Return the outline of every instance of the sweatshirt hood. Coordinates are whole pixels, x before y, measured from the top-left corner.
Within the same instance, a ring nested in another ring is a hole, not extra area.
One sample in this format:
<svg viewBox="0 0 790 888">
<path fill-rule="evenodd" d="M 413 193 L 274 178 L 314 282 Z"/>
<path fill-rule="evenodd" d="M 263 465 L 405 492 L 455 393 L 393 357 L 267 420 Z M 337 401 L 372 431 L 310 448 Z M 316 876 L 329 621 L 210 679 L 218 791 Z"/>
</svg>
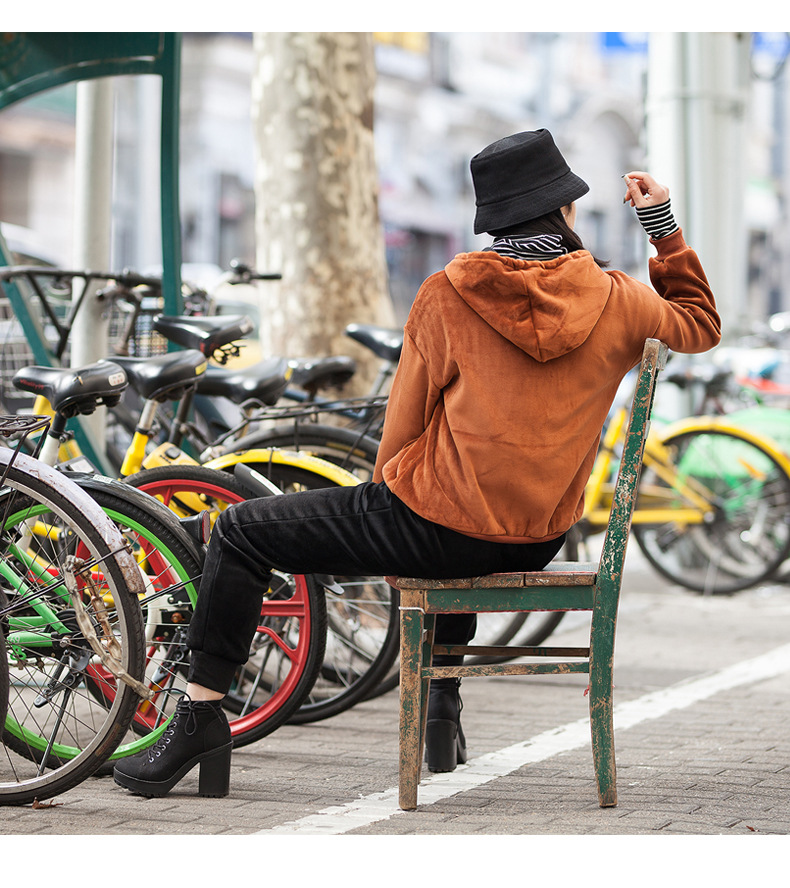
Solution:
<svg viewBox="0 0 790 888">
<path fill-rule="evenodd" d="M 547 261 L 530 261 L 511 259 L 490 251 L 458 254 L 445 268 L 446 275 L 463 301 L 495 330 L 535 360 L 545 362 L 573 351 L 585 341 L 598 320 L 608 300 L 611 288 L 611 279 L 595 262 L 588 251 L 578 251 Z"/>
</svg>

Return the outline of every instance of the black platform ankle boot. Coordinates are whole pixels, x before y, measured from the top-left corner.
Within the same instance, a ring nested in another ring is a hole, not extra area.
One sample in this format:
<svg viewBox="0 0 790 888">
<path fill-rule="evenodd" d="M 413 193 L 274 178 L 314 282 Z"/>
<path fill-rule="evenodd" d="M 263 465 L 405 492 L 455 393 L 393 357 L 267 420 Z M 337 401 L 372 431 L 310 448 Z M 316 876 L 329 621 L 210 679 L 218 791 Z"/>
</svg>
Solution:
<svg viewBox="0 0 790 888">
<path fill-rule="evenodd" d="M 447 772 L 454 771 L 457 765 L 467 762 L 466 742 L 460 722 L 462 706 L 459 691 L 461 678 L 431 679 L 429 695 L 425 741 L 426 760 L 429 772 Z"/>
<path fill-rule="evenodd" d="M 203 702 L 193 701 L 186 697 L 179 700 L 173 718 L 164 733 L 156 743 L 139 754 L 120 760 L 113 770 L 115 782 L 137 794 L 149 797 L 163 797 L 196 765 L 200 766 L 198 794 L 202 796 L 221 797 L 228 795 L 232 745 L 229 724 L 219 701 Z"/>
</svg>

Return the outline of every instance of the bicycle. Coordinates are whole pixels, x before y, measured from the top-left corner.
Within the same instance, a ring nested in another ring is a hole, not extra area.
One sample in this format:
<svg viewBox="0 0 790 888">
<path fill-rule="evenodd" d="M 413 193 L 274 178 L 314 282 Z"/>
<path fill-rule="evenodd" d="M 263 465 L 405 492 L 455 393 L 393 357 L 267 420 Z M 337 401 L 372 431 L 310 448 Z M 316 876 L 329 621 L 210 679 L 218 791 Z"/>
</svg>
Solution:
<svg viewBox="0 0 790 888">
<path fill-rule="evenodd" d="M 0 634 L 4 639 L 2 681 L 5 710 L 0 776 L 0 804 L 23 804 L 62 793 L 97 772 L 120 743 L 145 690 L 141 682 L 144 665 L 142 612 L 139 601 L 147 591 L 142 573 L 119 532 L 95 501 L 73 481 L 18 449 L 0 448 L 0 511 L 3 520 L 0 541 Z M 19 433 L 25 437 L 49 423 L 49 418 L 4 416 L 0 418 L 0 435 Z M 101 684 L 100 674 L 110 676 L 115 691 L 112 706 L 100 705 L 85 687 L 88 674 Z"/>
<path fill-rule="evenodd" d="M 647 440 L 642 478 L 632 524 L 633 535 L 649 563 L 666 578 L 691 590 L 706 593 L 733 593 L 770 578 L 790 554 L 790 461 L 772 441 L 722 417 L 690 417 L 651 432 Z M 585 511 L 576 529 L 581 543 L 605 527 L 611 503 L 611 478 L 617 462 L 616 450 L 621 441 L 627 411 L 620 405 L 611 416 L 586 491 Z"/>
<path fill-rule="evenodd" d="M 393 631 L 387 631 L 397 604 L 390 604 L 391 592 L 382 581 L 374 579 L 363 583 L 347 581 L 325 584 L 329 591 L 333 614 L 330 633 L 330 651 L 335 651 L 335 660 L 344 652 L 343 662 L 325 663 L 321 680 L 299 717 L 325 717 L 346 706 L 369 685 L 375 682 L 376 674 L 368 667 L 385 668 L 384 659 L 396 657 L 397 638 Z M 307 457 L 266 452 L 266 474 L 276 474 L 280 489 L 289 490 L 302 486 L 315 486 L 315 476 L 320 473 L 319 484 L 357 483 L 357 479 L 332 467 L 328 476 L 323 462 Z M 141 300 L 150 298 L 152 280 L 147 278 L 139 287 L 132 287 L 137 279 L 125 273 L 110 281 L 106 293 L 111 293 L 114 301 L 130 305 L 132 317 L 139 316 Z M 127 452 L 127 463 L 121 468 L 124 474 L 140 469 L 140 458 L 147 445 L 139 435 Z M 217 497 L 217 478 L 207 482 L 203 497 L 212 496 L 214 507 L 225 508 L 239 492 L 230 491 L 221 502 Z M 280 369 L 285 363 L 275 359 L 267 364 L 271 371 L 274 389 L 279 395 L 281 382 Z M 250 330 L 248 319 L 240 319 L 245 325 L 230 323 L 234 340 Z M 260 397 L 266 394 L 255 379 L 252 393 Z M 146 483 L 163 482 L 160 472 L 156 479 L 146 475 Z M 147 359 L 148 366 L 167 355 L 159 354 Z M 130 322 L 124 325 L 127 334 L 138 326 Z M 379 591 L 385 589 L 386 604 L 382 607 Z M 88 273 L 60 272 L 64 281 L 71 275 Z M 192 492 L 196 482 L 193 474 L 188 480 Z M 223 467 L 230 473 L 234 467 L 232 463 Z M 358 589 L 352 597 L 347 590 L 352 588 Z M 160 335 L 149 325 L 152 335 Z M 269 370 L 263 375 L 269 379 Z M 117 348 L 122 351 L 135 349 Z"/>
<path fill-rule="evenodd" d="M 257 476 L 271 482 L 279 492 L 359 483 L 359 478 L 337 466 L 308 454 L 272 449 L 247 451 L 198 465 L 173 444 L 163 445 L 144 457 L 154 427 L 157 405 L 155 389 L 158 384 L 150 361 L 138 362 L 133 359 L 117 359 L 128 375 L 132 385 L 146 399 L 132 444 L 121 467 L 127 483 L 157 497 L 179 514 L 188 514 L 190 510 L 209 507 L 213 514 L 250 495 L 248 491 L 239 491 L 233 481 L 233 472 L 242 466 L 254 470 Z M 298 723 L 326 718 L 343 711 L 368 695 L 388 671 L 398 654 L 397 600 L 381 577 L 317 577 L 326 599 L 328 634 L 321 670 L 307 697 L 290 720 Z M 202 353 L 183 351 L 157 360 L 172 381 L 178 365 Z M 241 675 L 245 682 L 250 682 L 249 666 Z"/>
<path fill-rule="evenodd" d="M 70 472 L 88 471 L 72 475 L 125 527 L 133 527 L 136 538 L 153 541 L 152 534 L 156 533 L 155 545 L 148 545 L 144 552 L 146 562 L 173 564 L 182 582 L 160 590 L 152 581 L 146 600 L 147 682 L 154 696 L 138 709 L 132 726 L 142 738 L 122 745 L 113 758 L 133 754 L 158 739 L 186 685 L 186 632 L 197 595 L 197 581 L 203 560 L 180 551 L 173 555 L 174 542 L 163 534 L 166 529 L 183 533 L 176 512 L 135 486 L 94 475 L 86 459 L 78 458 L 61 467 Z M 315 681 L 322 662 L 326 635 L 326 611 L 324 597 L 318 582 L 312 577 L 294 577 L 278 573 L 265 602 L 251 660 L 260 664 L 260 680 L 249 699 L 230 722 L 235 745 L 243 745 L 264 737 L 288 719 L 298 708 Z M 66 419 L 71 410 L 90 410 L 96 397 L 112 379 L 116 387 L 128 384 L 122 367 L 107 361 L 74 370 L 32 367 L 15 375 L 16 384 L 24 390 L 37 390 L 50 404 L 54 415 L 41 458 L 53 464 L 66 433 Z M 203 356 L 182 353 L 174 355 L 179 377 L 189 378 L 199 366 Z M 208 509 L 217 506 L 204 495 L 205 483 L 195 508 L 180 509 L 182 518 L 209 515 Z M 232 478 L 221 476 L 223 496 L 229 489 L 238 498 L 250 497 L 251 491 Z M 186 382 L 180 378 L 175 384 L 171 374 L 165 387 L 168 394 Z M 103 697 L 112 702 L 111 685 L 104 683 Z M 212 480 L 220 473 L 199 469 Z M 141 514 L 133 516 L 131 503 L 137 506 Z M 280 493 L 269 485 L 264 494 Z"/>
<path fill-rule="evenodd" d="M 773 382 L 770 378 L 737 376 L 731 368 L 689 361 L 678 363 L 667 375 L 665 381 L 674 385 L 682 391 L 689 392 L 699 388 L 700 393 L 692 408 L 693 415 L 726 416 L 728 421 L 772 440 L 786 453 L 790 453 L 790 411 L 787 406 L 790 395 L 790 387 Z"/>
</svg>

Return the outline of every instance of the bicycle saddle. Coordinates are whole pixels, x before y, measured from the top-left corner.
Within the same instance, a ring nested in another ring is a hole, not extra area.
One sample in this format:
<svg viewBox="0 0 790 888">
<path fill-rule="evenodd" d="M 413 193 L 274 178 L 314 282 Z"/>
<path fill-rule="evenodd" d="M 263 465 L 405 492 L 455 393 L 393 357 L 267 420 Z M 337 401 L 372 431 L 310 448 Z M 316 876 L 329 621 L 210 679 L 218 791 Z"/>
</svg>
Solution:
<svg viewBox="0 0 790 888">
<path fill-rule="evenodd" d="M 208 357 L 217 349 L 248 336 L 254 331 L 254 325 L 247 315 L 231 316 L 220 316 L 200 317 L 159 315 L 153 322 L 154 329 L 170 341 L 189 349 L 197 349 Z"/>
<path fill-rule="evenodd" d="M 98 405 L 115 406 L 128 383 L 127 375 L 119 365 L 113 362 L 103 360 L 80 368 L 56 368 L 36 365 L 18 370 L 11 381 L 17 389 L 44 396 L 50 403 L 55 411 L 67 418 L 93 413 Z"/>
<path fill-rule="evenodd" d="M 255 399 L 266 405 L 273 405 L 283 394 L 292 372 L 285 359 L 276 357 L 263 360 L 252 366 L 238 369 L 229 369 L 210 365 L 197 383 L 197 395 L 218 396 L 227 398 L 237 405 L 249 399 Z"/>
<path fill-rule="evenodd" d="M 373 351 L 377 356 L 385 360 L 397 363 L 400 357 L 403 341 L 403 331 L 370 324 L 350 324 L 345 329 L 346 335 Z"/>
<path fill-rule="evenodd" d="M 160 402 L 168 400 L 178 400 L 186 392 L 193 388 L 207 367 L 207 361 L 203 354 L 196 350 L 185 350 L 152 357 L 116 357 L 112 359 L 125 370 L 131 386 L 145 399 Z"/>
<path fill-rule="evenodd" d="M 315 359 L 307 358 L 292 359 L 288 362 L 293 371 L 290 382 L 313 393 L 324 388 L 342 386 L 352 378 L 357 368 L 356 362 L 351 356 L 329 356 Z"/>
<path fill-rule="evenodd" d="M 713 389 L 723 386 L 731 376 L 731 371 L 727 369 L 721 369 L 709 364 L 683 364 L 675 362 L 674 372 L 666 372 L 664 376 L 665 381 L 672 383 L 681 389 L 686 389 L 695 384 L 701 384 Z"/>
</svg>

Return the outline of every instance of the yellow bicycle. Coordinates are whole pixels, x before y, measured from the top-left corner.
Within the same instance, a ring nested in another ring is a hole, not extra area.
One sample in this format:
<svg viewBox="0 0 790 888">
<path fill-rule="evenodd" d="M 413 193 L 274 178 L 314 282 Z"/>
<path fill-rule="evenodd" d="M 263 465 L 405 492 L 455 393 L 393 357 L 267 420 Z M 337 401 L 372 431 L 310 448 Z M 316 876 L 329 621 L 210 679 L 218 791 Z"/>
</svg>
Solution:
<svg viewBox="0 0 790 888">
<path fill-rule="evenodd" d="M 632 527 L 634 537 L 649 563 L 666 578 L 689 589 L 709 593 L 732 593 L 769 579 L 790 555 L 790 461 L 773 441 L 730 422 L 726 417 L 693 417 L 651 431 L 646 444 L 643 470 Z M 605 529 L 611 505 L 612 486 L 627 417 L 625 408 L 616 409 L 610 420 L 587 486 L 585 512 L 574 533 L 580 542 Z"/>
</svg>

